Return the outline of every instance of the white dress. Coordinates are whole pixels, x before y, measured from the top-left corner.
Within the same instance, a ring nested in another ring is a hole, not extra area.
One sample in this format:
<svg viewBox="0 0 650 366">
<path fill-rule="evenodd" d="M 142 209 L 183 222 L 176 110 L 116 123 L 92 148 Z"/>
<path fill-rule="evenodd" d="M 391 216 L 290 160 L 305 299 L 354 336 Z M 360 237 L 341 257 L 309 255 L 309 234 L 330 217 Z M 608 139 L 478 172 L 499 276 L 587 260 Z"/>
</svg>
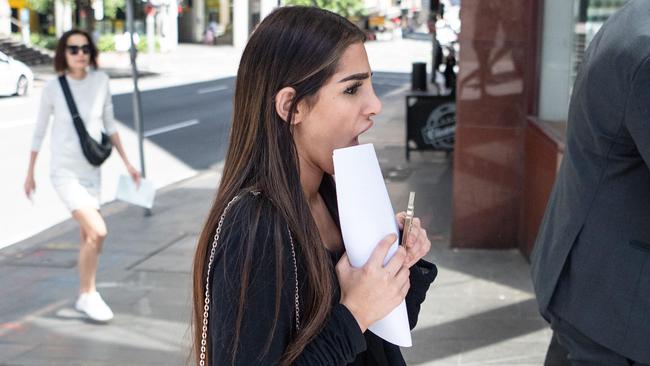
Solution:
<svg viewBox="0 0 650 366">
<path fill-rule="evenodd" d="M 33 137 L 32 150 L 39 151 L 49 123 L 52 119 L 51 140 L 51 164 L 50 175 L 52 183 L 57 193 L 63 202 L 70 211 L 89 207 L 99 209 L 101 182 L 100 168 L 92 165 L 88 162 L 83 154 L 77 133 L 58 78 L 54 78 L 46 83 L 43 90 L 35 129 Z M 84 79 L 76 80 L 66 77 L 79 113 L 90 136 L 100 142 L 102 130 L 110 136 L 116 132 L 112 103 L 109 87 L 109 77 L 102 71 L 89 71 Z"/>
</svg>

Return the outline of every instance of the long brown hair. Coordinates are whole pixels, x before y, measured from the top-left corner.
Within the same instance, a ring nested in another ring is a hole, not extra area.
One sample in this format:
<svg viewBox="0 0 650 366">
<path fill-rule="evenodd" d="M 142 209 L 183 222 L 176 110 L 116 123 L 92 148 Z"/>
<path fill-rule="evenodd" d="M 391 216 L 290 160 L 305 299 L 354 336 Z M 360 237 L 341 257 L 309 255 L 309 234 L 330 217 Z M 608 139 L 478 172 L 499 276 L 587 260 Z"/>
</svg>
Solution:
<svg viewBox="0 0 650 366">
<path fill-rule="evenodd" d="M 96 70 L 98 67 L 97 59 L 98 55 L 98 51 L 90 35 L 85 31 L 77 29 L 73 29 L 63 33 L 59 40 L 55 51 L 54 64 L 55 72 L 62 73 L 68 69 L 68 65 L 66 59 L 66 50 L 68 39 L 73 35 L 82 35 L 86 37 L 90 49 L 89 60 L 89 65 Z"/>
<path fill-rule="evenodd" d="M 301 295 L 301 329 L 290 341 L 282 356 L 281 365 L 289 365 L 301 354 L 305 347 L 320 331 L 331 309 L 331 299 L 334 289 L 331 260 L 324 247 L 300 184 L 298 157 L 292 136 L 291 123 L 298 104 L 303 100 L 312 106 L 319 90 L 336 71 L 340 57 L 351 44 L 365 42 L 365 35 L 358 27 L 339 15 L 314 7 L 284 7 L 273 11 L 254 31 L 243 53 L 237 75 L 231 134 L 220 186 L 199 238 L 193 269 L 193 350 L 198 364 L 199 359 L 207 263 L 207 259 L 219 218 L 228 202 L 242 190 L 253 187 L 262 191 L 278 213 L 274 227 L 289 227 L 294 240 L 299 246 L 299 266 L 304 269 L 304 278 L 299 279 L 305 291 Z M 296 90 L 286 122 L 276 112 L 274 99 L 277 92 L 288 85 Z M 248 283 L 242 280 L 232 353 L 234 357 L 239 342 L 241 322 Z M 287 244 L 276 234 L 273 241 L 276 258 L 276 284 L 281 284 L 282 247 Z M 279 310 L 281 285 L 276 285 L 276 320 Z M 244 259 L 243 280 L 251 270 L 250 260 Z M 257 228 L 253 224 L 247 229 L 254 234 Z M 258 222 L 259 216 L 251 219 L 252 224 Z"/>
</svg>

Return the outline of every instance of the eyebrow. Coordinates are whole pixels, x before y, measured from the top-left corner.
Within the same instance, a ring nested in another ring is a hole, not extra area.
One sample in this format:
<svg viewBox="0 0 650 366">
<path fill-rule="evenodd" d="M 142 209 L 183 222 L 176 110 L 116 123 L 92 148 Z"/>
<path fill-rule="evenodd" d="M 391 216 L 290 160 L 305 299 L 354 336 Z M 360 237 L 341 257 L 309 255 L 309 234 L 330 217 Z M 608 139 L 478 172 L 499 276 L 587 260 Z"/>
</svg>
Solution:
<svg viewBox="0 0 650 366">
<path fill-rule="evenodd" d="M 373 75 L 372 71 L 371 73 L 359 73 L 351 75 L 348 76 L 340 80 L 339 83 L 340 83 L 352 80 L 364 80 L 372 76 Z"/>
</svg>

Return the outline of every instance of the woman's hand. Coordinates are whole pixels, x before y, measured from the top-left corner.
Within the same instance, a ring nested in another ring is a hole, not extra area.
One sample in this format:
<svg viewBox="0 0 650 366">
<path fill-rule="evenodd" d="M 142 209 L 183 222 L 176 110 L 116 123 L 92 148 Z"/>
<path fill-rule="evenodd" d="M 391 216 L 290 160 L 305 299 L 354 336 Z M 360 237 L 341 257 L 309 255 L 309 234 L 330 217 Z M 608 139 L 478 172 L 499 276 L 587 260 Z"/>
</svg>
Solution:
<svg viewBox="0 0 650 366">
<path fill-rule="evenodd" d="M 130 164 L 128 162 L 126 165 L 126 168 L 129 174 L 133 180 L 136 184 L 137 187 L 139 188 L 141 177 L 141 173 Z"/>
<path fill-rule="evenodd" d="M 384 267 L 383 262 L 391 246 L 398 239 L 392 234 L 382 240 L 375 249 L 365 265 L 361 268 L 352 267 L 345 253 L 336 266 L 336 271 L 341 290 L 341 302 L 354 315 L 363 333 L 372 324 L 386 316 L 403 301 L 410 287 L 409 277 L 410 272 L 405 263 L 406 253 L 405 248 L 400 246 L 388 263 Z"/>
<path fill-rule="evenodd" d="M 119 154 L 129 174 L 136 185 L 139 188 L 141 177 L 140 172 L 131 165 L 124 149 L 122 145 L 120 137 L 118 132 L 114 132 L 110 137 L 111 142 L 112 142 Z"/>
<path fill-rule="evenodd" d="M 24 185 L 24 190 L 26 195 L 28 199 L 32 199 L 33 192 L 35 191 L 36 187 L 35 181 L 32 174 L 28 174 L 25 180 Z"/>
<path fill-rule="evenodd" d="M 413 218 L 410 233 L 407 238 L 406 243 L 402 243 L 406 250 L 407 257 L 406 262 L 409 268 L 419 261 L 422 258 L 427 255 L 431 248 L 431 243 L 428 238 L 426 230 L 421 227 L 421 220 L 418 218 Z M 396 216 L 400 230 L 403 230 L 406 213 L 404 212 L 399 212 Z"/>
</svg>

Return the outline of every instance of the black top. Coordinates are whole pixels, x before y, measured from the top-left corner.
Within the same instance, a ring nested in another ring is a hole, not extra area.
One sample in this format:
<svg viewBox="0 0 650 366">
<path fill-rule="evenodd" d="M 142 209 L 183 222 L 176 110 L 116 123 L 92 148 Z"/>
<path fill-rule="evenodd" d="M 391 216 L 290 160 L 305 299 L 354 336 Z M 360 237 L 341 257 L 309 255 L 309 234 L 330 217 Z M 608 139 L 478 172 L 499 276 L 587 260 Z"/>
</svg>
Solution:
<svg viewBox="0 0 650 366">
<path fill-rule="evenodd" d="M 263 194 L 255 195 L 246 193 L 229 210 L 224 221 L 211 276 L 211 302 L 209 322 L 210 358 L 212 365 L 266 365 L 277 364 L 288 343 L 295 333 L 295 281 L 293 261 L 287 227 L 279 212 Z M 369 331 L 362 333 L 354 317 L 345 306 L 339 303 L 340 295 L 338 287 L 332 297 L 333 305 L 331 313 L 322 330 L 307 346 L 294 365 L 405 365 L 399 347 L 386 342 Z M 411 285 L 406 302 L 411 329 L 415 326 L 420 308 L 430 284 L 435 278 L 438 269 L 432 264 L 422 260 L 411 268 L 410 281 Z M 330 212 L 338 225 L 335 193 L 332 178 L 327 175 L 321 187 L 321 192 Z M 242 282 L 247 280 L 248 284 L 240 334 L 240 341 L 233 356 L 233 343 Z M 271 242 L 274 235 L 280 235 L 286 245 L 282 248 L 281 287 L 277 289 L 276 276 L 276 252 Z M 297 255 L 301 301 L 304 296 L 305 282 L 300 263 L 299 244 L 294 242 Z M 246 232 L 257 212 L 261 213 L 256 233 Z M 280 291 L 281 300 L 276 323 L 274 328 L 276 291 Z M 250 274 L 243 272 L 245 258 L 250 258 L 253 270 Z M 333 265 L 337 262 L 343 253 L 332 254 Z M 300 302 L 300 313 L 304 314 L 306 303 Z"/>
</svg>

